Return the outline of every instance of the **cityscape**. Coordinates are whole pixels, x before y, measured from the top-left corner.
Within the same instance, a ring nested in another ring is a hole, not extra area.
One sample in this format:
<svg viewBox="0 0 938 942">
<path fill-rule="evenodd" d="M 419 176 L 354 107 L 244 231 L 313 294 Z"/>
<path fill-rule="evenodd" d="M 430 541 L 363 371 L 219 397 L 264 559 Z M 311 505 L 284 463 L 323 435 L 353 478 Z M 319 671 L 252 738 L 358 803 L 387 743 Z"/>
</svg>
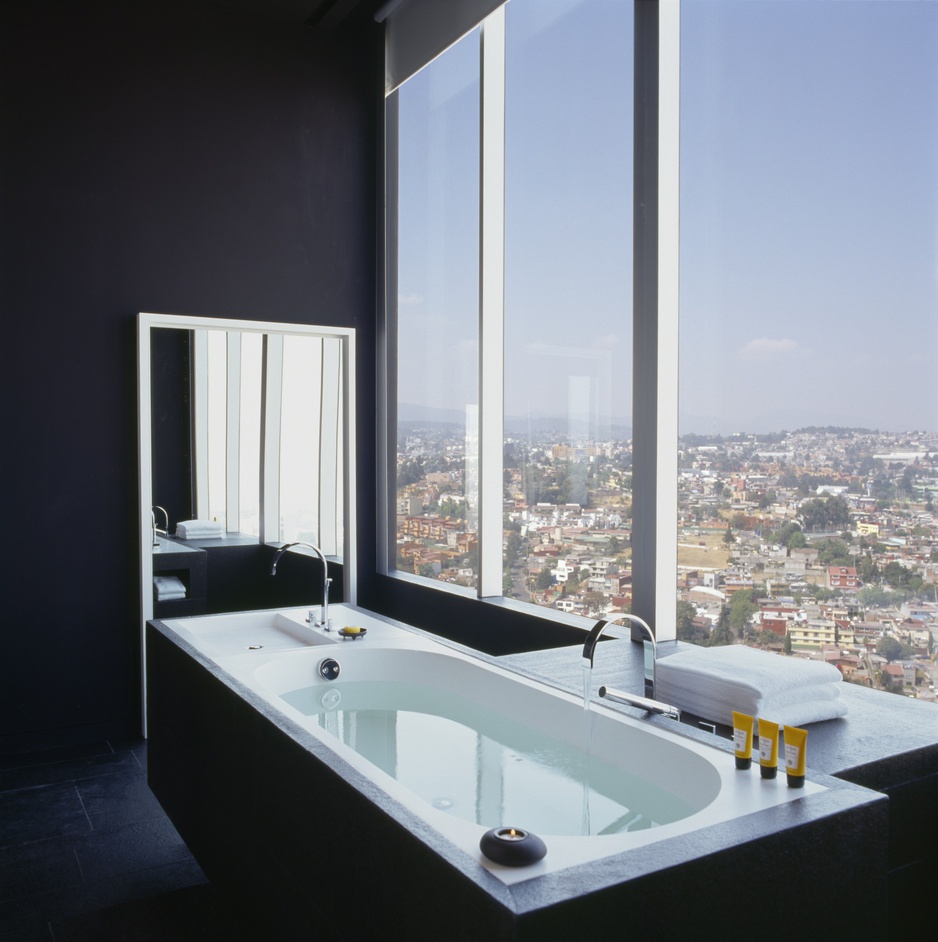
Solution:
<svg viewBox="0 0 938 942">
<path fill-rule="evenodd" d="M 816 427 L 768 434 L 684 435 L 679 442 L 678 545 L 675 596 L 678 639 L 701 645 L 746 644 L 789 655 L 822 659 L 838 667 L 846 681 L 902 695 L 936 702 L 938 614 L 938 519 L 933 502 L 938 491 L 938 433 L 893 433 L 854 428 Z M 504 455 L 503 595 L 520 601 L 593 618 L 628 610 L 631 602 L 631 440 L 563 442 L 547 422 L 540 431 L 506 435 Z M 397 470 L 397 568 L 424 578 L 474 587 L 478 561 L 471 461 L 467 461 L 465 428 L 455 423 L 425 421 L 400 422 Z"/>
</svg>

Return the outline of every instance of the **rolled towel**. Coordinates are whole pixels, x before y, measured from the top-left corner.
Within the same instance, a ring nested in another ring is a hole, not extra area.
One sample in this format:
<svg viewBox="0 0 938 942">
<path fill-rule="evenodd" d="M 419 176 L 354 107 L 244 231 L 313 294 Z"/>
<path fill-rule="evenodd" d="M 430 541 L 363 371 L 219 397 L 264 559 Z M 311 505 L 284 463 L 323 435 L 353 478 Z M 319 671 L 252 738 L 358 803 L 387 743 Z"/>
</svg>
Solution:
<svg viewBox="0 0 938 942">
<path fill-rule="evenodd" d="M 671 703 L 702 717 L 731 726 L 733 710 L 756 716 L 761 715 L 771 718 L 768 710 L 779 710 L 805 702 L 830 703 L 838 700 L 842 676 L 836 668 L 827 663 L 783 656 L 740 645 L 732 645 L 710 648 L 692 648 L 659 660 L 656 667 L 656 698 Z M 792 719 L 789 725 L 798 725 Z"/>
<path fill-rule="evenodd" d="M 216 521 L 200 520 L 188 520 L 177 523 L 176 536 L 182 539 L 207 539 L 224 537 L 225 533 L 223 526 Z"/>
</svg>

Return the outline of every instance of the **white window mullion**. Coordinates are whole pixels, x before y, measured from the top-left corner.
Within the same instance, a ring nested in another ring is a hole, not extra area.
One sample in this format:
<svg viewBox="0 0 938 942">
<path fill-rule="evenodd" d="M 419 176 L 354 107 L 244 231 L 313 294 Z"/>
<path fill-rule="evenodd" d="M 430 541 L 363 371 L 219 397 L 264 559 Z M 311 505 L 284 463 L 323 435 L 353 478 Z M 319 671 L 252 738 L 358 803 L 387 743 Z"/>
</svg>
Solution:
<svg viewBox="0 0 938 942">
<path fill-rule="evenodd" d="M 318 545 L 326 556 L 336 555 L 338 548 L 337 535 L 339 531 L 338 517 L 340 510 L 336 497 L 338 493 L 340 467 L 339 450 L 341 414 L 342 350 L 340 342 L 327 338 L 322 342 L 322 393 L 320 399 L 320 460 L 318 492 L 320 496 Z"/>
<path fill-rule="evenodd" d="M 665 0 L 659 4 L 658 114 L 658 305 L 657 328 L 658 365 L 657 376 L 657 494 L 655 623 L 657 640 L 666 641 L 676 639 L 676 603 L 675 584 L 677 568 L 679 392 L 679 244 L 680 139 L 680 0 Z"/>
<path fill-rule="evenodd" d="M 480 597 L 501 596 L 502 590 L 504 399 L 504 275 L 505 223 L 505 9 L 501 6 L 483 21 L 481 45 L 480 271 L 479 416 L 479 573 L 478 593 Z"/>
<path fill-rule="evenodd" d="M 279 542 L 281 537 L 280 516 L 280 475 L 283 359 L 284 338 L 281 334 L 264 335 L 263 344 L 263 369 L 261 389 L 261 463 L 259 473 L 260 538 L 262 542 Z"/>
<path fill-rule="evenodd" d="M 192 508 L 194 518 L 207 517 L 209 512 L 209 435 L 208 431 L 209 399 L 209 376 L 208 331 L 195 329 L 192 333 L 193 420 L 193 488 L 194 504 Z"/>
<path fill-rule="evenodd" d="M 241 400 L 241 332 L 229 331 L 227 337 L 227 373 L 226 396 L 227 400 L 226 457 L 226 530 L 231 531 L 240 530 L 240 422 Z"/>
<path fill-rule="evenodd" d="M 635 112 L 633 334 L 633 573 L 632 613 L 651 623 L 658 640 L 674 640 L 676 632 L 678 387 L 678 323 L 679 46 L 680 3 L 676 0 L 635 4 Z"/>
</svg>

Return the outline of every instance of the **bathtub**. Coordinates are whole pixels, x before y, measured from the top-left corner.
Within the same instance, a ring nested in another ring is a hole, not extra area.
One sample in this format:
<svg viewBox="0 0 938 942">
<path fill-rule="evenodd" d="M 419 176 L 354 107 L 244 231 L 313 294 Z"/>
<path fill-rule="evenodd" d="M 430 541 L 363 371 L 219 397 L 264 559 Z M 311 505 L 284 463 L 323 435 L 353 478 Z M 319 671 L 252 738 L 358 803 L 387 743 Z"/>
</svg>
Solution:
<svg viewBox="0 0 938 942">
<path fill-rule="evenodd" d="M 359 610 L 336 604 L 331 611 L 336 629 L 353 623 L 365 632 L 353 639 L 305 626 L 305 611 L 184 618 L 165 622 L 210 658 L 229 677 L 294 727 L 298 727 L 426 825 L 507 885 L 613 856 L 807 798 L 826 789 L 811 780 L 800 790 L 788 789 L 783 771 L 775 780 L 762 780 L 756 764 L 748 773 L 736 770 L 732 751 L 684 736 L 678 723 L 650 724 L 636 711 L 624 712 L 594 702 L 585 710 L 582 696 L 556 689 Z M 521 868 L 493 863 L 480 852 L 480 839 L 487 829 L 512 826 L 537 834 L 549 848 L 544 859 Z M 340 665 L 337 679 L 320 677 L 319 666 L 327 658 Z"/>
</svg>

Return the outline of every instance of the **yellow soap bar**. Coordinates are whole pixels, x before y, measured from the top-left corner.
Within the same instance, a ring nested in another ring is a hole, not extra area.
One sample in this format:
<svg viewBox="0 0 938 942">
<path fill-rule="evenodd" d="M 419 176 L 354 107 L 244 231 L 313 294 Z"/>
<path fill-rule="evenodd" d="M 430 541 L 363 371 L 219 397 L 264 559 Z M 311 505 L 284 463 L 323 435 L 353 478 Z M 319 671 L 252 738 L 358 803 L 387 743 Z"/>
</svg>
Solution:
<svg viewBox="0 0 938 942">
<path fill-rule="evenodd" d="M 344 630 L 346 634 L 359 634 L 362 629 L 358 626 L 345 626 Z"/>
</svg>

